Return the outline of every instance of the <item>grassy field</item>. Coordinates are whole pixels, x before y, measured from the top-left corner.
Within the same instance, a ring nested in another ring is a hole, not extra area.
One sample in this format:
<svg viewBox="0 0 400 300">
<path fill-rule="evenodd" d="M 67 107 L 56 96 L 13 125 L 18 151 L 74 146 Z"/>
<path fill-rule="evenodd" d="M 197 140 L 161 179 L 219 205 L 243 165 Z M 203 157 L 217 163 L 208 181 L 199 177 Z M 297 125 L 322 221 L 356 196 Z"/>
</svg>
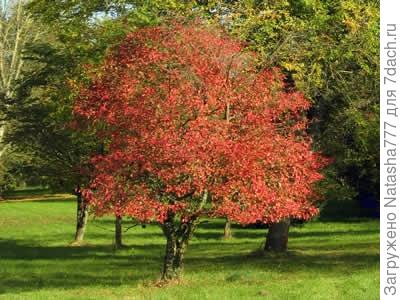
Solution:
<svg viewBox="0 0 400 300">
<path fill-rule="evenodd" d="M 349 222 L 313 222 L 291 229 L 289 243 L 290 251 L 284 255 L 260 255 L 259 250 L 264 240 L 265 230 L 234 228 L 234 238 L 229 241 L 222 240 L 223 222 L 218 220 L 202 224 L 189 247 L 185 260 L 185 274 L 181 283 L 159 288 L 155 283 L 159 276 L 164 249 L 164 240 L 160 230 L 157 226 L 135 227 L 124 234 L 125 249 L 115 251 L 112 246 L 113 232 L 113 221 L 108 218 L 90 221 L 86 237 L 87 245 L 80 247 L 69 247 L 74 231 L 75 202 L 69 200 L 61 201 L 58 195 L 57 201 L 49 197 L 42 201 L 32 201 L 0 202 L 0 299 L 220 299 L 379 299 L 379 223 L 375 219 Z"/>
</svg>

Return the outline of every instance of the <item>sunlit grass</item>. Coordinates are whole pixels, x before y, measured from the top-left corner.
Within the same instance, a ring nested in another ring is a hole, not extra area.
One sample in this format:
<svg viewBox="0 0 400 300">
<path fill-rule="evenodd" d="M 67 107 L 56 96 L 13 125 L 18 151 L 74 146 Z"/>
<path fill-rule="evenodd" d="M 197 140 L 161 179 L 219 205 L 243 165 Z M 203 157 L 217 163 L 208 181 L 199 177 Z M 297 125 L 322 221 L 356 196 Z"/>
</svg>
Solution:
<svg viewBox="0 0 400 300">
<path fill-rule="evenodd" d="M 266 230 L 234 227 L 234 239 L 223 241 L 223 220 L 207 221 L 198 229 L 186 255 L 184 279 L 179 283 L 160 288 L 154 283 L 159 277 L 164 251 L 164 238 L 158 226 L 134 227 L 124 234 L 124 242 L 128 247 L 115 251 L 113 245 L 113 220 L 109 218 L 93 220 L 89 223 L 86 238 L 86 245 L 79 247 L 69 246 L 74 234 L 76 204 L 72 201 L 0 202 L 0 298 L 11 299 L 204 299 L 379 299 L 379 223 L 375 220 L 365 220 L 349 222 L 312 222 L 299 227 L 291 228 L 288 253 L 279 255 L 265 255 L 259 250 L 264 242 Z M 126 221 L 124 227 L 128 228 L 131 224 Z"/>
</svg>

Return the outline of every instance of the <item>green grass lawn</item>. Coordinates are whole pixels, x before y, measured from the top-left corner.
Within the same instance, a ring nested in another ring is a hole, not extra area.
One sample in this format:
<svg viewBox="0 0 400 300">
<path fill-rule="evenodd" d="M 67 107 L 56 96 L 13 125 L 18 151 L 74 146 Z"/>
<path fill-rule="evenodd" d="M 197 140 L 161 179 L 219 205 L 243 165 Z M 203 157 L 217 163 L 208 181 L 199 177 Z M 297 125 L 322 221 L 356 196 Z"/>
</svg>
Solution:
<svg viewBox="0 0 400 300">
<path fill-rule="evenodd" d="M 182 282 L 159 288 L 155 283 L 159 277 L 164 249 L 164 238 L 158 226 L 134 227 L 124 234 L 124 243 L 129 247 L 115 252 L 112 245 L 113 235 L 113 221 L 109 218 L 91 220 L 88 226 L 85 247 L 69 247 L 74 234 L 75 218 L 75 202 L 47 200 L 22 202 L 0 202 L 0 298 L 7 299 L 219 299 L 379 299 L 379 222 L 375 220 L 366 220 L 350 222 L 311 222 L 301 227 L 291 228 L 289 243 L 290 251 L 284 255 L 264 255 L 257 254 L 264 241 L 265 229 L 244 229 L 234 226 L 234 238 L 229 241 L 222 240 L 223 220 L 212 221 L 201 225 L 190 245 L 185 260 L 185 270 Z"/>
</svg>

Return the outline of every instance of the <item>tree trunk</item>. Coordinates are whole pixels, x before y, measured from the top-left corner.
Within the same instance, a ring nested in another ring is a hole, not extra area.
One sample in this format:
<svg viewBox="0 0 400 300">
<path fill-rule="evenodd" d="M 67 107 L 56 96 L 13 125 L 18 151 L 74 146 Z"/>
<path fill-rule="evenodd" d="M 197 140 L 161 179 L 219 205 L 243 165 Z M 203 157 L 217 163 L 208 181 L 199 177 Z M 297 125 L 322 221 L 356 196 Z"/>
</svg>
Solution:
<svg viewBox="0 0 400 300">
<path fill-rule="evenodd" d="M 173 267 L 178 278 L 179 278 L 183 270 L 183 256 L 186 249 L 186 245 L 185 245 L 178 243 L 177 244 L 174 260 L 173 263 Z"/>
<path fill-rule="evenodd" d="M 224 230 L 224 239 L 230 239 L 232 238 L 231 223 L 229 220 L 230 219 L 226 219 Z"/>
<path fill-rule="evenodd" d="M 89 206 L 83 197 L 79 186 L 76 188 L 77 202 L 77 223 L 74 244 L 79 244 L 83 241 L 87 223 Z"/>
<path fill-rule="evenodd" d="M 171 234 L 167 239 L 166 252 L 164 260 L 164 264 L 161 279 L 165 281 L 176 279 L 180 279 L 183 271 L 183 257 L 188 245 L 188 240 L 184 237 L 181 241 L 175 234 Z"/>
<path fill-rule="evenodd" d="M 281 222 L 271 224 L 268 231 L 264 250 L 266 251 L 283 252 L 287 251 L 288 237 L 290 222 L 290 218 L 286 218 L 279 221 Z"/>
<path fill-rule="evenodd" d="M 187 248 L 189 240 L 190 239 L 194 229 L 195 228 L 190 226 L 192 225 L 188 225 L 187 230 L 187 235 L 185 232 L 179 241 L 179 238 L 177 241 L 175 255 L 173 263 L 174 268 L 178 278 L 179 278 L 181 274 L 183 271 L 183 258 Z"/>
<path fill-rule="evenodd" d="M 115 248 L 119 248 L 123 247 L 122 240 L 122 217 L 120 216 L 116 216 L 115 221 Z"/>
<path fill-rule="evenodd" d="M 175 255 L 176 257 L 177 239 L 173 220 L 173 216 L 171 213 L 166 221 L 163 225 L 162 228 L 167 240 L 166 246 L 166 250 L 164 259 L 164 263 L 161 278 L 162 280 L 167 281 L 175 279 L 180 275 L 176 271 L 174 267 Z"/>
<path fill-rule="evenodd" d="M 181 222 L 179 226 L 175 227 L 174 222 L 174 215 L 171 213 L 167 220 L 162 227 L 165 235 L 167 239 L 166 252 L 164 259 L 164 264 L 161 278 L 163 281 L 167 281 L 175 279 L 180 279 L 181 275 L 183 271 L 183 257 L 193 233 L 197 223 L 198 218 L 194 215 L 188 222 Z"/>
<path fill-rule="evenodd" d="M 197 211 L 184 221 L 181 218 L 179 224 L 175 224 L 175 213 L 171 211 L 168 211 L 167 218 L 161 227 L 167 240 L 166 247 L 166 251 L 164 259 L 164 263 L 160 280 L 167 281 L 174 279 L 179 279 L 183 270 L 183 257 L 189 243 L 189 241 L 192 237 L 200 216 L 201 212 L 209 197 L 208 191 L 206 190 L 203 195 L 202 201 L 199 204 Z"/>
</svg>

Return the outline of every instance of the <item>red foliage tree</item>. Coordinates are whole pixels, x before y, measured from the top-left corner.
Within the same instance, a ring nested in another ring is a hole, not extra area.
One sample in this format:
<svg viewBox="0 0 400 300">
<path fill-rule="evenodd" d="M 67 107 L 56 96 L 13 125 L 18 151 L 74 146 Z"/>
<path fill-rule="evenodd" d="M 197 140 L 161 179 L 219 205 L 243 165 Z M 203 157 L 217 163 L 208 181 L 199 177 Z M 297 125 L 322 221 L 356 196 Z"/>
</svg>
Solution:
<svg viewBox="0 0 400 300">
<path fill-rule="evenodd" d="M 118 48 L 110 53 L 101 68 L 92 75 L 92 82 L 80 92 L 75 111 L 80 119 L 86 119 L 105 144 L 105 154 L 93 157 L 92 161 L 94 170 L 91 184 L 84 194 L 99 214 L 111 212 L 132 217 L 143 222 L 160 223 L 167 240 L 163 279 L 177 277 L 181 268 L 183 254 L 200 216 L 223 216 L 242 224 L 258 222 L 275 222 L 286 217 L 308 219 L 317 213 L 312 185 L 322 177 L 318 170 L 326 163 L 324 158 L 311 150 L 311 139 L 304 133 L 307 123 L 303 113 L 311 105 L 300 93 L 285 89 L 282 76 L 277 70 L 258 70 L 255 55 L 244 50 L 241 44 L 231 39 L 220 30 L 198 24 L 165 26 L 142 29 L 128 35 Z"/>
</svg>

